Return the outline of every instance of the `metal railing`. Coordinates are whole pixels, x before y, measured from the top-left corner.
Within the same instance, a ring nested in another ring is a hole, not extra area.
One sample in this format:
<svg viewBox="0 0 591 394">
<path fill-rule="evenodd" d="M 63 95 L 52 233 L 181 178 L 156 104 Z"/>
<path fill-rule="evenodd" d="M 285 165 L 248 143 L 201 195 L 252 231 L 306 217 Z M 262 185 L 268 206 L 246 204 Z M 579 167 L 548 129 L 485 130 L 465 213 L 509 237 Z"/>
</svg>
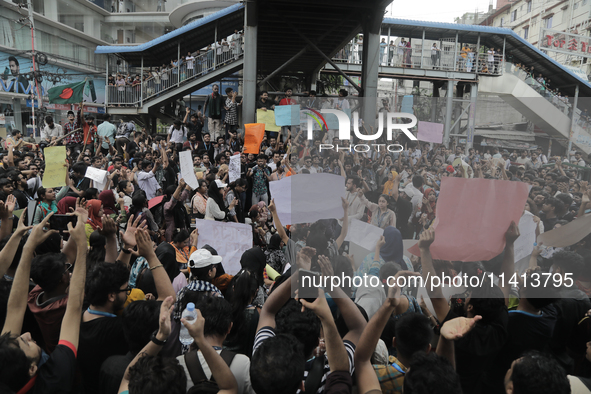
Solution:
<svg viewBox="0 0 591 394">
<path fill-rule="evenodd" d="M 145 70 L 143 80 L 136 84 L 108 85 L 106 90 L 108 106 L 141 106 L 143 102 L 159 96 L 163 93 L 177 88 L 210 72 L 240 59 L 243 55 L 242 38 L 228 41 L 226 45 L 209 49 L 203 53 L 194 55 L 195 60 L 184 61 L 179 65 L 170 66 L 164 69 L 159 69 L 151 71 Z"/>
<path fill-rule="evenodd" d="M 457 52 L 450 50 L 434 50 L 431 48 L 423 48 L 419 45 L 414 48 L 392 47 L 380 48 L 379 56 L 379 65 L 383 67 L 387 66 L 394 67 L 411 68 L 476 73 L 486 75 L 502 75 L 505 67 L 502 55 L 492 55 L 492 59 L 487 53 L 478 53 L 470 52 L 462 54 L 460 48 Z M 360 45 L 356 45 L 349 43 L 334 56 L 333 60 L 338 63 L 362 64 L 362 49 Z"/>
</svg>

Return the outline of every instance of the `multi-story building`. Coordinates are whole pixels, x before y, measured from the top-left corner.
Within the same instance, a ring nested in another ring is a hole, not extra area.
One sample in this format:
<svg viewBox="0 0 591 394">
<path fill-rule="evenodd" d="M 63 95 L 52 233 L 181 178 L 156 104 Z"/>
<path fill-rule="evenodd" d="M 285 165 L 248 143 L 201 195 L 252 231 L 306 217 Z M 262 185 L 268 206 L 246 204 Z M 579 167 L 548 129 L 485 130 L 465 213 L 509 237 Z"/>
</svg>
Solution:
<svg viewBox="0 0 591 394">
<path fill-rule="evenodd" d="M 591 14 L 591 0 L 517 0 L 497 4 L 497 9 L 483 21 L 481 25 L 510 28 L 533 45 L 546 52 L 551 57 L 560 63 L 581 70 L 582 75 L 588 75 L 591 70 L 588 67 L 589 61 L 587 56 L 591 56 L 590 44 Z"/>
<path fill-rule="evenodd" d="M 38 74 L 38 91 L 44 94 L 53 86 L 76 82 L 87 78 L 93 80 L 93 87 L 87 91 L 86 101 L 95 105 L 97 112 L 102 112 L 104 102 L 105 70 L 109 60 L 109 70 L 125 71 L 125 65 L 112 56 L 94 54 L 96 46 L 118 44 L 133 45 L 150 41 L 195 19 L 201 18 L 235 3 L 237 1 L 166 0 L 0 0 L 0 136 L 12 128 L 25 129 L 32 121 L 32 102 L 29 97 L 34 92 L 32 50 L 33 43 L 29 18 L 33 19 L 35 52 L 45 54 L 48 60 L 47 64 L 35 64 Z M 40 112 L 52 115 L 58 120 L 64 119 L 69 106 L 45 104 Z M 29 14 L 28 3 L 33 9 Z"/>
</svg>

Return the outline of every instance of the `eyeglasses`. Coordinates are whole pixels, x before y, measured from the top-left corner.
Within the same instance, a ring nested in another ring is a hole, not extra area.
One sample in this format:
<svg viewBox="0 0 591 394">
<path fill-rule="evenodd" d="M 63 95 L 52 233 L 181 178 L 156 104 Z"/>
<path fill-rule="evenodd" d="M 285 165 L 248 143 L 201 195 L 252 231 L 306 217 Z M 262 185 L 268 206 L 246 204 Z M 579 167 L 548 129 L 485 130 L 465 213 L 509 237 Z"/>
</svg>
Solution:
<svg viewBox="0 0 591 394">
<path fill-rule="evenodd" d="M 120 289 L 115 292 L 123 292 L 125 291 L 129 297 L 130 293 L 131 295 L 132 288 L 130 287 L 125 288 L 127 289 Z"/>
</svg>

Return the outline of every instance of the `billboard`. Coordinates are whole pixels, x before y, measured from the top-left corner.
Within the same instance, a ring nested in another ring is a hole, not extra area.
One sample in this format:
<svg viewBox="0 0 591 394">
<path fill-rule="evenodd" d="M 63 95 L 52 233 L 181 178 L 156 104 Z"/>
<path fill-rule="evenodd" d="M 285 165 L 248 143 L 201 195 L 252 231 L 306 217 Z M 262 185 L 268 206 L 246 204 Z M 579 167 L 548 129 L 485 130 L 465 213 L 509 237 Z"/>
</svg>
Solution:
<svg viewBox="0 0 591 394">
<path fill-rule="evenodd" d="M 39 88 L 43 96 L 47 97 L 47 91 L 52 87 L 71 83 L 80 82 L 87 78 L 93 81 L 94 89 L 89 89 L 85 91 L 84 100 L 91 103 L 103 104 L 105 100 L 105 82 L 104 75 L 88 74 L 50 64 L 42 66 L 37 64 L 37 70 L 46 73 L 51 74 L 40 75 L 40 79 Z M 0 92 L 31 94 L 35 91 L 35 82 L 32 77 L 33 65 L 30 58 L 23 57 L 9 54 L 5 52 L 0 52 Z"/>
</svg>

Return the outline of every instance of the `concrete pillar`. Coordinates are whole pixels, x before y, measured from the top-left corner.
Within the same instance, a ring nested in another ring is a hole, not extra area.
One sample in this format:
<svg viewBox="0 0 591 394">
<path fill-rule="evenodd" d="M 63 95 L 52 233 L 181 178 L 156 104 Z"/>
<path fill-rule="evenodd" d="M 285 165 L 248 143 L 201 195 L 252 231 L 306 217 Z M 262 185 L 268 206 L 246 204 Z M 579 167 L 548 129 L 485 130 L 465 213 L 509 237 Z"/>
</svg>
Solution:
<svg viewBox="0 0 591 394">
<path fill-rule="evenodd" d="M 466 133 L 467 135 L 465 151 L 465 154 L 468 154 L 468 150 L 473 147 L 474 139 L 475 124 L 476 110 L 477 99 L 478 85 L 477 83 L 470 83 L 470 107 L 468 115 L 468 125 Z"/>
<path fill-rule="evenodd" d="M 14 121 L 16 128 L 22 131 L 23 135 L 26 135 L 26 130 L 23 124 L 22 113 L 21 98 L 17 98 L 12 100 L 12 104 L 14 115 Z M 29 123 L 27 119 L 26 124 L 28 124 Z"/>
<path fill-rule="evenodd" d="M 453 88 L 454 84 L 452 80 L 447 80 L 447 92 L 446 109 L 446 113 L 444 127 L 444 133 L 443 144 L 447 147 L 449 147 L 452 120 L 453 102 Z"/>
<path fill-rule="evenodd" d="M 45 0 L 43 5 L 44 7 L 44 16 L 51 20 L 58 21 L 59 17 L 58 12 L 58 7 L 57 0 Z"/>
<path fill-rule="evenodd" d="M 257 15 L 258 13 L 256 8 L 257 4 L 254 0 L 247 0 L 245 3 L 245 30 L 244 34 L 245 40 L 244 60 L 243 71 L 243 94 L 247 99 L 243 105 L 242 118 L 244 123 L 255 123 L 256 102 L 258 98 L 256 88 L 257 90 Z"/>
<path fill-rule="evenodd" d="M 375 14 L 363 26 L 364 37 L 363 42 L 362 71 L 361 79 L 363 90 L 364 103 L 363 107 L 362 118 L 367 125 L 374 125 L 374 131 L 377 126 L 376 118 L 377 112 L 377 96 L 378 78 L 379 56 L 380 33 L 382 14 Z"/>
</svg>

